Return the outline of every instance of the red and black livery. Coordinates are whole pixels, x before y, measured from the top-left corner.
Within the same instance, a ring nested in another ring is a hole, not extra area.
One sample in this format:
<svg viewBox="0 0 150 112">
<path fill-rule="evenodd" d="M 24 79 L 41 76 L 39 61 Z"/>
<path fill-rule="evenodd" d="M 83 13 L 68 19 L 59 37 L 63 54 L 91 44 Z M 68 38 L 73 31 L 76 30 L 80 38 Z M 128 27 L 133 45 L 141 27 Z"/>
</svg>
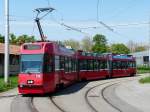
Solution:
<svg viewBox="0 0 150 112">
<path fill-rule="evenodd" d="M 20 68 L 18 90 L 19 88 L 19 93 L 24 94 L 42 94 L 54 92 L 58 88 L 67 86 L 77 81 L 86 80 L 100 79 L 105 78 L 119 77 L 130 76 L 134 76 L 136 73 L 136 64 L 135 59 L 132 55 L 118 54 L 110 54 L 112 53 L 106 54 L 95 53 L 80 51 L 76 51 L 72 49 L 68 49 L 65 47 L 54 42 L 35 42 L 33 43 L 27 43 L 22 45 L 21 48 Z"/>
</svg>

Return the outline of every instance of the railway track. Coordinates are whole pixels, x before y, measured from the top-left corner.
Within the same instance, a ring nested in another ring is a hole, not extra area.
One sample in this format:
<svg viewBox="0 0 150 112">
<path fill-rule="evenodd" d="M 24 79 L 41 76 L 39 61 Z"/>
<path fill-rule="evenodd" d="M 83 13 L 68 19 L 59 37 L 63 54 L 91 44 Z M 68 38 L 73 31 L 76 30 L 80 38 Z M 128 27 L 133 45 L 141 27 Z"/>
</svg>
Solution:
<svg viewBox="0 0 150 112">
<path fill-rule="evenodd" d="M 5 96 L 0 96 L 0 99 L 13 97 L 14 97 L 19 95 L 3 95 Z"/>
<path fill-rule="evenodd" d="M 33 101 L 35 97 L 29 97 L 27 96 L 23 97 L 20 95 L 12 95 L 8 96 L 4 96 L 0 97 L 1 98 L 7 98 L 14 97 L 13 102 L 12 100 L 10 112 L 42 112 L 35 107 L 37 106 L 35 106 Z M 68 112 L 66 111 L 57 104 L 54 99 L 53 96 L 48 97 L 50 96 L 46 97 L 51 101 L 54 106 L 60 111 L 58 112 Z M 53 112 L 52 110 L 51 112 Z"/>
<path fill-rule="evenodd" d="M 90 102 L 88 98 L 88 95 L 91 90 L 99 86 L 109 83 L 111 81 L 103 83 L 102 83 L 95 86 L 87 90 L 84 96 L 84 97 L 86 101 L 86 102 L 89 106 L 94 112 L 98 112 L 98 111 Z"/>
<path fill-rule="evenodd" d="M 11 104 L 11 107 L 10 111 L 13 112 L 38 112 L 38 111 L 34 105 L 33 102 L 33 97 L 22 97 L 21 95 L 17 95 L 13 100 Z"/>
<path fill-rule="evenodd" d="M 49 97 L 50 100 L 57 109 L 61 112 L 66 112 L 68 111 L 64 111 L 66 110 L 64 109 L 57 104 L 53 98 L 54 97 Z"/>
<path fill-rule="evenodd" d="M 107 99 L 104 94 L 104 91 L 108 88 L 112 86 L 120 83 L 120 82 L 112 84 L 111 84 L 107 86 L 102 89 L 101 94 L 103 98 L 105 101 L 106 102 L 112 107 L 118 111 L 121 112 L 123 111 L 118 107 L 116 106 Z"/>
<path fill-rule="evenodd" d="M 91 103 L 88 98 L 89 96 L 88 97 L 89 92 L 95 88 L 106 84 L 113 83 L 114 84 L 115 82 L 115 85 L 117 81 L 118 83 L 123 81 L 128 79 L 120 79 L 118 80 L 111 81 L 113 80 L 109 81 L 106 82 L 102 83 L 101 83 L 89 88 L 84 95 L 84 98 L 87 104 L 93 112 L 99 112 Z M 61 106 L 57 103 L 58 102 L 54 100 L 56 99 L 52 96 L 53 97 L 49 97 L 50 100 L 55 107 L 61 112 L 68 112 L 64 109 L 66 108 L 63 108 L 62 104 Z"/>
<path fill-rule="evenodd" d="M 108 103 L 107 104 L 119 112 L 142 112 L 141 110 L 133 106 L 132 106 L 129 104 L 120 99 L 115 93 L 115 89 L 119 86 L 120 83 L 121 85 L 121 82 L 117 82 L 117 83 L 110 84 L 104 87 L 101 91 L 101 95 L 104 101 Z M 124 81 L 123 83 L 125 82 L 132 81 L 134 80 L 126 80 L 128 81 Z"/>
<path fill-rule="evenodd" d="M 93 112 L 99 112 L 99 110 L 97 110 L 94 106 L 94 104 L 93 106 L 89 99 L 89 95 L 88 97 L 89 92 L 96 88 L 104 85 L 108 84 L 110 85 L 105 86 L 100 92 L 100 95 L 101 93 L 103 100 L 104 98 L 105 103 L 106 101 L 108 105 L 109 104 L 111 107 L 120 112 L 122 112 L 120 108 L 114 105 L 108 100 L 107 99 L 104 94 L 104 92 L 107 88 L 116 84 L 117 84 L 127 81 L 133 81 L 130 79 L 119 79 L 121 80 L 110 81 L 99 84 L 94 86 L 87 90 L 84 97 L 86 102 Z M 109 84 L 110 82 L 111 84 Z"/>
<path fill-rule="evenodd" d="M 90 102 L 90 97 L 89 93 L 94 89 L 101 87 L 102 88 L 99 94 L 101 95 L 105 102 L 111 106 L 111 107 L 120 112 L 122 112 L 120 108 L 118 107 L 117 107 L 106 98 L 104 94 L 104 91 L 111 86 L 113 86 L 113 85 L 121 83 L 122 82 L 135 80 L 133 79 L 129 79 L 125 78 L 127 79 L 122 78 L 124 79 L 107 80 L 109 81 L 102 82 L 91 87 L 87 89 L 84 95 L 84 98 L 88 107 L 90 107 L 89 109 L 93 110 L 91 111 L 94 112 L 98 112 L 100 111 L 96 106 L 91 103 L 93 102 Z M 37 105 L 34 105 L 33 99 L 36 97 L 22 97 L 19 95 L 11 95 L 9 96 L 4 96 L 0 97 L 0 98 L 15 97 L 12 103 L 11 110 L 11 112 L 21 112 L 19 111 L 24 112 L 41 112 L 40 108 L 38 111 Z M 44 97 L 48 100 L 46 101 L 50 101 L 53 106 L 57 111 L 55 112 L 68 112 L 65 107 L 62 106 L 64 105 L 60 105 L 56 99 L 55 101 L 55 95 L 50 96 Z"/>
<path fill-rule="evenodd" d="M 89 100 L 89 96 L 88 95 L 90 91 L 97 87 L 98 87 L 111 83 L 109 86 L 104 87 L 106 90 L 106 88 L 115 84 L 116 84 L 126 81 L 131 81 L 131 79 L 126 79 L 122 78 L 124 79 L 112 80 L 108 81 L 103 83 L 101 83 L 89 88 L 84 95 L 84 98 L 87 104 L 93 112 L 99 112 L 99 110 L 96 110 L 98 109 L 94 107 Z M 55 107 L 61 112 L 68 112 L 64 109 L 66 108 L 63 108 L 62 104 L 60 107 L 59 102 L 58 104 L 56 100 L 55 102 L 55 98 L 53 96 L 48 98 L 50 99 L 50 100 Z M 110 104 L 109 103 L 111 102 L 108 103 L 108 100 L 105 98 L 103 93 L 104 89 L 101 91 L 101 95 L 102 94 L 104 100 L 110 105 L 111 106 L 117 110 L 119 110 L 119 112 L 122 112 L 120 109 Z"/>
</svg>

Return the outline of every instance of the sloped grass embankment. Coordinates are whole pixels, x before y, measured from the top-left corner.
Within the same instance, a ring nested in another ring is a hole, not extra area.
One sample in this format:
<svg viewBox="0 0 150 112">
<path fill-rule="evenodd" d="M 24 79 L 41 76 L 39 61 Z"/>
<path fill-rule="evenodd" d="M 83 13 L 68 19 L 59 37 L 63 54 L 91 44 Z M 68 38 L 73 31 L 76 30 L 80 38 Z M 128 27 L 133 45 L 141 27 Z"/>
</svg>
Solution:
<svg viewBox="0 0 150 112">
<path fill-rule="evenodd" d="M 0 77 L 0 92 L 2 92 L 6 91 L 10 89 L 12 89 L 16 87 L 17 87 L 18 83 L 18 77 L 16 76 L 10 76 L 9 79 L 9 81 L 7 85 L 4 81 L 4 78 L 2 77 Z"/>
</svg>

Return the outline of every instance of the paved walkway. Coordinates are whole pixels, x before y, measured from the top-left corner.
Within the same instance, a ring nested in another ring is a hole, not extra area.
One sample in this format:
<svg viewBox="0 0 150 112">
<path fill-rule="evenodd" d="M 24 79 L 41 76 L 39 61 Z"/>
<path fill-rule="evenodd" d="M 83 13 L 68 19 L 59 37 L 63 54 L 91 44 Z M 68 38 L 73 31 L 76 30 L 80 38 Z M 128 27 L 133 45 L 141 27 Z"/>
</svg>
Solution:
<svg viewBox="0 0 150 112">
<path fill-rule="evenodd" d="M 137 81 L 139 80 L 135 80 L 127 83 L 123 83 L 116 87 L 115 90 L 116 96 L 117 96 L 122 100 L 131 105 L 144 112 L 150 112 L 150 84 L 141 84 Z"/>
</svg>

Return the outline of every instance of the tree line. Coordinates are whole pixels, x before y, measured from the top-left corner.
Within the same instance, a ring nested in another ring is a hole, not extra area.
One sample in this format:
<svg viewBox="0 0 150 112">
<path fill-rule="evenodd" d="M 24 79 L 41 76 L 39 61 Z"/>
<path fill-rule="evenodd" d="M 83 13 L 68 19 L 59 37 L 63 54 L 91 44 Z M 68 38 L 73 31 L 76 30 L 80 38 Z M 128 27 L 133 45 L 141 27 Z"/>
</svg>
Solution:
<svg viewBox="0 0 150 112">
<path fill-rule="evenodd" d="M 148 49 L 149 48 L 148 45 L 147 45 L 140 43 L 136 43 L 130 40 L 127 44 L 119 43 L 108 44 L 108 41 L 105 35 L 100 34 L 96 34 L 96 35 L 91 38 L 92 37 L 84 37 L 81 41 L 81 42 L 78 41 L 73 39 L 67 40 L 66 40 L 62 43 L 67 46 L 71 46 L 73 48 L 77 50 L 77 49 L 81 49 L 85 51 L 96 52 L 102 53 L 106 53 L 110 52 L 118 54 L 128 54 L 130 53 L 143 51 Z"/>
<path fill-rule="evenodd" d="M 122 43 L 118 43 L 110 44 L 108 46 L 108 41 L 105 35 L 99 34 L 94 35 L 96 36 L 90 37 L 84 37 L 80 42 L 76 40 L 72 39 L 61 41 L 54 41 L 56 42 L 63 45 L 68 46 L 76 50 L 83 50 L 89 52 L 91 52 L 106 53 L 110 52 L 118 54 L 128 54 L 133 52 L 137 52 L 147 50 L 145 49 L 149 47 L 145 45 L 140 45 L 131 41 L 128 42 L 127 45 L 126 45 Z M 37 41 L 34 36 L 23 35 L 17 36 L 13 34 L 10 34 L 10 44 L 16 45 L 20 45 L 24 43 L 30 42 L 34 42 Z M 0 33 L 0 43 L 4 43 L 4 35 L 3 37 Z"/>
<path fill-rule="evenodd" d="M 81 41 L 82 42 L 77 41 L 72 39 L 64 41 L 64 45 L 69 46 L 70 46 L 75 49 L 83 49 L 85 51 L 95 52 L 102 53 L 106 53 L 110 52 L 118 54 L 128 54 L 130 53 L 130 49 L 125 45 L 122 43 L 118 43 L 110 45 L 108 45 L 108 42 L 105 36 L 101 34 L 97 34 L 92 38 L 88 37 L 84 37 Z"/>
<path fill-rule="evenodd" d="M 13 34 L 10 34 L 10 39 L 9 37 L 10 44 L 15 45 L 20 45 L 24 43 L 31 42 L 35 42 L 36 40 L 34 36 L 23 35 L 17 36 Z M 0 43 L 4 43 L 5 41 L 5 40 L 4 36 L 0 34 Z"/>
</svg>

